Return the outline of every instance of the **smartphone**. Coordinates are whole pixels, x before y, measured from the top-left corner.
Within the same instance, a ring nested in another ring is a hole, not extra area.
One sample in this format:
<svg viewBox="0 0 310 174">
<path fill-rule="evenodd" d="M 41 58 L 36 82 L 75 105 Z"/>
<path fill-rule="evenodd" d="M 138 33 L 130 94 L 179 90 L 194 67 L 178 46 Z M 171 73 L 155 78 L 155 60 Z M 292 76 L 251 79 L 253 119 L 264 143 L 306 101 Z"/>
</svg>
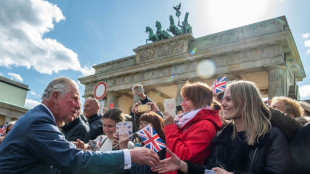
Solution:
<svg viewBox="0 0 310 174">
<path fill-rule="evenodd" d="M 119 138 L 120 136 L 120 135 L 124 134 L 131 140 L 133 133 L 133 123 L 130 121 L 125 121 L 123 122 L 118 122 L 116 125 L 116 132 L 118 136 Z"/>
<path fill-rule="evenodd" d="M 152 106 L 148 105 L 144 104 L 146 105 L 139 105 L 138 108 L 138 113 L 141 113 L 146 112 L 151 110 L 151 107 Z"/>
<path fill-rule="evenodd" d="M 137 87 L 133 89 L 134 93 L 142 93 L 143 91 L 142 85 L 138 85 Z"/>
<path fill-rule="evenodd" d="M 176 114 L 176 101 L 173 97 L 172 99 L 164 99 L 164 104 L 165 112 L 167 112 L 172 116 L 175 118 Z"/>
<path fill-rule="evenodd" d="M 206 169 L 204 173 L 205 174 L 214 174 L 215 172 L 216 171 Z"/>
</svg>

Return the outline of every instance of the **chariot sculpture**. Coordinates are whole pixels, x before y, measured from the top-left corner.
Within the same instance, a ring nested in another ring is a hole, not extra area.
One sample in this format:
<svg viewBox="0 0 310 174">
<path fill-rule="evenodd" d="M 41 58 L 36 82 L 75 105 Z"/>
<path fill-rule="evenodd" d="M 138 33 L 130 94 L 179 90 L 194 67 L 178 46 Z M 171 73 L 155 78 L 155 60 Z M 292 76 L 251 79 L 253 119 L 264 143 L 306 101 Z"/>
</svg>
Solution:
<svg viewBox="0 0 310 174">
<path fill-rule="evenodd" d="M 158 21 L 157 20 L 155 25 L 157 30 L 155 34 L 152 28 L 148 26 L 146 27 L 146 31 L 149 35 L 148 39 L 146 39 L 146 43 L 149 41 L 155 42 L 161 40 L 168 39 L 166 38 L 173 37 L 167 32 L 169 32 L 174 36 L 175 36 L 188 33 L 192 33 L 192 28 L 188 22 L 189 11 L 188 13 L 187 11 L 181 26 L 179 18 L 181 14 L 180 7 L 181 9 L 181 3 L 177 6 L 173 7 L 176 11 L 176 15 L 178 18 L 178 25 L 176 25 L 174 19 L 172 15 L 169 16 L 170 25 L 168 29 L 166 30 L 162 30 L 162 27 L 160 22 Z"/>
</svg>

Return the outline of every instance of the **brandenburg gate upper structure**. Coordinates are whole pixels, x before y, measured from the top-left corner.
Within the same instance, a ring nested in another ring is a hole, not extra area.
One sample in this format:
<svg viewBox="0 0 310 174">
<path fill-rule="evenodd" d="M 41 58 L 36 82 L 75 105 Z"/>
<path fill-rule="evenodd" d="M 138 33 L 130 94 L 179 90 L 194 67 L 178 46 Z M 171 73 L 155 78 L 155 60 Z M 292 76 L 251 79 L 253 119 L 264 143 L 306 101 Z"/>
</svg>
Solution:
<svg viewBox="0 0 310 174">
<path fill-rule="evenodd" d="M 161 107 L 164 99 L 169 98 L 176 98 L 177 104 L 181 103 L 180 89 L 188 79 L 190 82 L 199 81 L 205 82 L 211 86 L 213 81 L 220 76 L 226 75 L 229 81 L 241 79 L 247 80 L 255 82 L 261 91 L 263 97 L 271 98 L 275 96 L 289 96 L 297 99 L 299 98 L 297 82 L 303 80 L 306 75 L 295 43 L 287 21 L 285 16 L 281 16 L 276 18 L 213 34 L 197 38 L 194 38 L 191 33 L 182 34 L 152 43 L 140 46 L 134 49 L 135 55 L 130 56 L 100 64 L 93 66 L 96 74 L 78 79 L 85 87 L 84 97 L 93 96 L 95 87 L 98 82 L 105 81 L 107 84 L 107 93 L 104 99 L 107 106 L 112 103 L 126 113 L 128 113 L 132 104 L 138 100 L 133 98 L 131 87 L 137 83 L 142 84 L 151 100 Z M 205 72 L 213 72 L 207 76 L 201 76 L 196 68 L 207 63 L 215 65 L 214 71 L 207 69 L 210 67 L 205 65 Z"/>
</svg>

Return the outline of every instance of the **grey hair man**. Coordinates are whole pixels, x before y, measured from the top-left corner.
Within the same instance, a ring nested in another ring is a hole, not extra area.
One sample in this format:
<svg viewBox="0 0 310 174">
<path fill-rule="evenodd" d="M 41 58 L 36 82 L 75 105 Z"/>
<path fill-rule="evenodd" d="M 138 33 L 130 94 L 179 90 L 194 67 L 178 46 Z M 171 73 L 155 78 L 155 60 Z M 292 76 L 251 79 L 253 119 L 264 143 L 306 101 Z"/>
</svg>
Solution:
<svg viewBox="0 0 310 174">
<path fill-rule="evenodd" d="M 18 120 L 0 146 L 0 173 L 32 173 L 36 174 L 47 173 L 57 173 L 61 170 L 66 173 L 121 173 L 123 170 L 131 167 L 131 163 L 145 164 L 155 167 L 159 162 L 158 156 L 155 152 L 145 148 L 108 152 L 96 152 L 84 151 L 76 149 L 74 144 L 65 140 L 64 136 L 60 131 L 56 123 L 63 122 L 69 122 L 74 119 L 80 108 L 80 97 L 77 85 L 74 81 L 64 77 L 61 77 L 54 80 L 48 85 L 42 97 L 42 103 L 29 111 Z"/>
<path fill-rule="evenodd" d="M 100 116 L 99 117 L 98 112 L 100 108 L 99 101 L 96 99 L 91 97 L 87 97 L 84 103 L 84 108 L 83 112 L 84 116 L 87 118 L 89 124 L 90 132 L 90 139 L 92 140 L 103 134 L 102 120 Z"/>
</svg>

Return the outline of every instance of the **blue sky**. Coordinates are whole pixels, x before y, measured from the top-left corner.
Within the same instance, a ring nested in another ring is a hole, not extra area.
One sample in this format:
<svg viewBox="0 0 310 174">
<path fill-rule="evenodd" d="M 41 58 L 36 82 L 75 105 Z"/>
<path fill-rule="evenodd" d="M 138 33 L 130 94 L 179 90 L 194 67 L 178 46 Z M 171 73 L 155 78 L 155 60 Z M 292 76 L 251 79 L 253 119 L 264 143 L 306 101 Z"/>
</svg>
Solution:
<svg viewBox="0 0 310 174">
<path fill-rule="evenodd" d="M 298 83 L 301 94 L 301 99 L 310 99 L 310 4 L 310 0 L 177 0 L 132 0 L 128 1 L 114 0 L 90 0 L 86 1 L 78 0 L 51 0 L 47 1 L 37 0 L 0 0 L 0 75 L 29 85 L 30 90 L 27 95 L 26 106 L 32 107 L 41 101 L 40 97 L 48 83 L 53 79 L 60 76 L 66 76 L 78 82 L 79 77 L 86 76 L 94 73 L 93 65 L 132 55 L 134 55 L 133 49 L 145 44 L 145 40 L 148 36 L 145 32 L 145 27 L 149 26 L 155 29 L 155 22 L 159 20 L 165 30 L 169 25 L 169 15 L 175 16 L 175 12 L 172 7 L 182 3 L 181 12 L 181 19 L 183 19 L 185 12 L 189 12 L 189 22 L 193 29 L 193 34 L 195 38 L 265 20 L 285 15 L 297 46 L 307 76 L 303 81 Z M 84 91 L 84 86 L 79 84 L 82 98 Z"/>
</svg>

